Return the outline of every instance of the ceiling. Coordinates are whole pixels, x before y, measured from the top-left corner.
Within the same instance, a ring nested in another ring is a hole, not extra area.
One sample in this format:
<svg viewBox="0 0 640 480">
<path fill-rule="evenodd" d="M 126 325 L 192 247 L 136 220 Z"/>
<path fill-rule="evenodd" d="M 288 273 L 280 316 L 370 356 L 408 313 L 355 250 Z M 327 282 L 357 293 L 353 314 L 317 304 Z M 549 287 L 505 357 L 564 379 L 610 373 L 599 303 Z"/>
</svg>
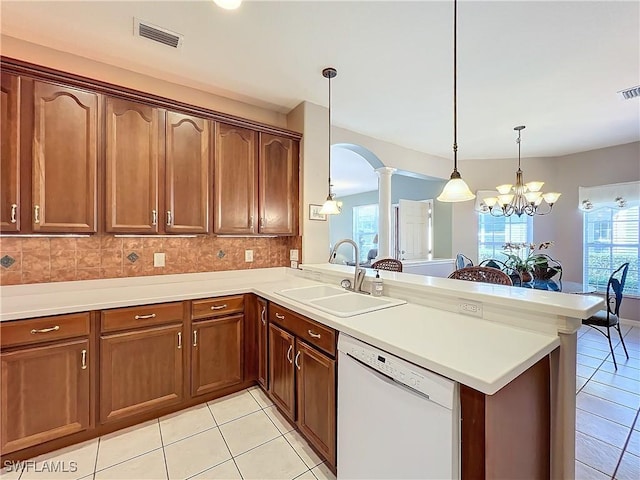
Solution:
<svg viewBox="0 0 640 480">
<path fill-rule="evenodd" d="M 335 194 L 337 198 L 360 193 L 378 190 L 378 176 L 373 168 L 364 157 L 346 148 L 338 146 L 332 146 L 331 151 L 331 178 L 333 187 L 332 190 Z"/>
<path fill-rule="evenodd" d="M 208 0 L 193 2 L 145 1 L 93 1 L 43 2 L 2 0 L 0 28 L 3 34 L 286 113 L 304 100 L 321 105 L 328 105 L 327 81 L 320 71 L 331 64 L 339 71 L 332 83 L 332 112 L 334 125 L 422 152 L 451 158 L 452 126 L 452 2 L 421 1 L 281 2 L 245 1 L 238 11 L 225 11 Z M 556 156 L 640 140 L 640 99 L 622 101 L 616 91 L 640 84 L 640 1 L 512 1 L 460 1 L 458 8 L 458 139 L 460 159 L 514 157 L 516 153 L 514 125 L 526 124 L 522 147 L 523 156 Z M 180 51 L 132 35 L 133 16 L 185 35 Z"/>
</svg>

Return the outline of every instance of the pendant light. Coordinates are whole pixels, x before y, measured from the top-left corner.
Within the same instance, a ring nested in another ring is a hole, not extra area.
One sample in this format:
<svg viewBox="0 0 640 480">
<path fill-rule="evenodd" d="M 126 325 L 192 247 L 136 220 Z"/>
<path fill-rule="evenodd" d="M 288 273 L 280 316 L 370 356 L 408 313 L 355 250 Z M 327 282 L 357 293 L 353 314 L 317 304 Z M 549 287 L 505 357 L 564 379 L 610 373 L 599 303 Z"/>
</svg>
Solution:
<svg viewBox="0 0 640 480">
<path fill-rule="evenodd" d="M 334 195 L 331 190 L 332 186 L 331 181 L 331 79 L 336 77 L 337 71 L 335 68 L 329 67 L 322 70 L 322 75 L 329 80 L 329 97 L 328 120 L 329 147 L 328 152 L 328 163 L 329 167 L 328 182 L 328 196 L 319 213 L 324 215 L 339 214 L 341 211 L 337 203 L 334 199 Z"/>
<path fill-rule="evenodd" d="M 475 198 L 475 196 L 461 177 L 457 169 L 457 152 L 458 148 L 457 141 L 457 0 L 454 0 L 454 10 L 453 31 L 454 35 L 453 48 L 453 61 L 454 65 L 453 84 L 453 101 L 454 141 L 453 146 L 454 168 L 449 180 L 441 193 L 437 198 L 438 201 L 445 202 L 459 202 L 471 200 Z"/>
<path fill-rule="evenodd" d="M 215 4 L 224 9 L 231 10 L 238 9 L 242 2 L 242 0 L 213 0 Z"/>
</svg>

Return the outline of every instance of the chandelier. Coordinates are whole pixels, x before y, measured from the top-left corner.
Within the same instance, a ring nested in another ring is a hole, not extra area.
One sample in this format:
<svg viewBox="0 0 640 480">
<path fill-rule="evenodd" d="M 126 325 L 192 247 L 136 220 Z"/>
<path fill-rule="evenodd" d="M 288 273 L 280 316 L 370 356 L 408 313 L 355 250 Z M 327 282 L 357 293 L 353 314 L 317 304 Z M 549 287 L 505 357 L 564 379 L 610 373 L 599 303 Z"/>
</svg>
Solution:
<svg viewBox="0 0 640 480">
<path fill-rule="evenodd" d="M 507 217 L 514 214 L 520 217 L 524 214 L 531 216 L 538 215 L 544 215 L 550 213 L 561 194 L 555 192 L 543 193 L 541 189 L 545 182 L 535 181 L 529 182 L 525 184 L 523 181 L 523 173 L 520 167 L 521 161 L 521 132 L 526 126 L 517 126 L 513 129 L 518 132 L 518 137 L 516 141 L 518 145 L 518 169 L 516 173 L 516 185 L 507 184 L 496 186 L 498 196 L 485 198 L 481 208 L 482 213 L 489 213 L 494 216 L 503 216 Z M 547 207 L 542 207 L 544 201 Z"/>
</svg>

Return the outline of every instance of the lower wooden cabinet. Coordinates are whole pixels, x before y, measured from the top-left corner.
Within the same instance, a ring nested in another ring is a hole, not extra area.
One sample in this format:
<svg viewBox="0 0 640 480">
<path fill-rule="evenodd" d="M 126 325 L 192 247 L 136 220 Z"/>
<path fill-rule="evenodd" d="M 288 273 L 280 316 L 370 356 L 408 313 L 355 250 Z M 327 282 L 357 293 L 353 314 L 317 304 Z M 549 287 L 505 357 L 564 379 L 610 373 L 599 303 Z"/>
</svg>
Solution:
<svg viewBox="0 0 640 480">
<path fill-rule="evenodd" d="M 212 392 L 226 387 L 241 383 L 243 379 L 243 314 L 194 322 L 192 326 L 191 396 L 197 396 Z"/>
<path fill-rule="evenodd" d="M 90 370 L 88 366 L 92 358 L 87 338 L 52 343 L 45 346 L 32 346 L 0 354 L 1 366 L 1 439 L 0 450 L 4 454 L 12 452 L 85 430 L 90 426 Z"/>
<path fill-rule="evenodd" d="M 269 392 L 275 404 L 293 421 L 295 421 L 295 369 L 293 361 L 294 357 L 295 337 L 284 330 L 275 325 L 270 322 L 269 327 Z"/>
<path fill-rule="evenodd" d="M 182 324 L 148 328 L 100 336 L 100 423 L 107 423 L 165 407 L 181 403 L 183 399 L 183 353 L 188 345 L 182 337 Z"/>
</svg>

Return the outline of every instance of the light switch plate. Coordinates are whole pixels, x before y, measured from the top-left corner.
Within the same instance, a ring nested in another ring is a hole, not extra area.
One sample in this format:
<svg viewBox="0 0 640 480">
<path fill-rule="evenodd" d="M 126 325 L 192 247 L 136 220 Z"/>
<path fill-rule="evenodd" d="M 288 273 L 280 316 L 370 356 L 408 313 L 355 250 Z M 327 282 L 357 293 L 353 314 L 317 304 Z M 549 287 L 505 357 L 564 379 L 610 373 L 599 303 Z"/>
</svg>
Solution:
<svg viewBox="0 0 640 480">
<path fill-rule="evenodd" d="M 293 261 L 299 261 L 299 250 L 297 249 L 290 249 L 290 260 Z"/>
<path fill-rule="evenodd" d="M 154 267 L 164 267 L 165 265 L 165 253 L 154 253 Z"/>
<path fill-rule="evenodd" d="M 253 250 L 245 250 L 245 262 L 253 262 Z"/>
</svg>

